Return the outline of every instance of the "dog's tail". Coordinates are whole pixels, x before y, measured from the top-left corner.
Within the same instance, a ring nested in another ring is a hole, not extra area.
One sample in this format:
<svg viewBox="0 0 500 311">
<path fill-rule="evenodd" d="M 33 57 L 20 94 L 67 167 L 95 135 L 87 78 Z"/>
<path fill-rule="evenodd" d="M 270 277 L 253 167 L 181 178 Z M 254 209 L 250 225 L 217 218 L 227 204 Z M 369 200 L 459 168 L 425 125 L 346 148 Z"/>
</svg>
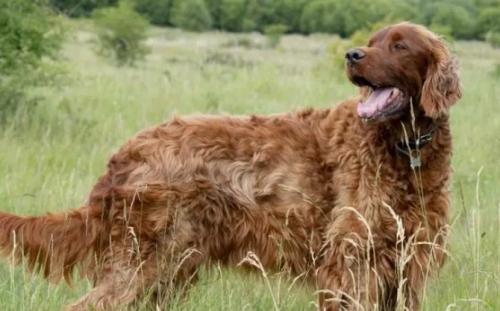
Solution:
<svg viewBox="0 0 500 311">
<path fill-rule="evenodd" d="M 11 256 L 15 263 L 26 262 L 31 271 L 41 271 L 45 277 L 53 281 L 58 281 L 63 277 L 70 283 L 72 272 L 77 265 L 92 259 L 93 255 L 98 249 L 101 237 L 104 229 L 101 208 L 87 206 L 67 213 L 53 214 L 37 217 L 24 217 L 0 212 L 0 249 L 5 256 Z"/>
</svg>

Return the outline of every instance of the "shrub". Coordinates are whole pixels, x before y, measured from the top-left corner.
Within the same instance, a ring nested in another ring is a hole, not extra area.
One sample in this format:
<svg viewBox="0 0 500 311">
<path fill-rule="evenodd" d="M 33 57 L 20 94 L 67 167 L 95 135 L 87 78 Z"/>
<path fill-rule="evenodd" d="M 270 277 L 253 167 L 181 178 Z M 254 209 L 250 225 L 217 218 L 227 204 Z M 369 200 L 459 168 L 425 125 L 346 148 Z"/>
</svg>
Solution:
<svg viewBox="0 0 500 311">
<path fill-rule="evenodd" d="M 221 29 L 220 21 L 222 9 L 223 5 L 222 4 L 223 0 L 205 0 L 205 2 L 210 13 L 212 20 L 212 27 L 217 29 Z"/>
<path fill-rule="evenodd" d="M 270 25 L 265 27 L 264 32 L 268 40 L 268 43 L 270 47 L 274 48 L 279 45 L 282 36 L 287 32 L 288 28 L 286 25 L 280 24 L 273 24 L 275 25 Z"/>
<path fill-rule="evenodd" d="M 161 25 L 168 25 L 169 23 L 170 14 L 172 2 L 172 0 L 135 0 L 135 9 L 140 13 L 147 17 L 152 24 Z"/>
<path fill-rule="evenodd" d="M 394 22 L 407 21 L 411 21 L 419 23 L 423 23 L 420 19 L 421 15 L 419 9 L 415 6 L 410 4 L 403 1 L 393 0 L 387 3 L 390 7 L 386 15 L 383 19 L 384 23 Z"/>
<path fill-rule="evenodd" d="M 267 26 L 278 24 L 284 24 L 288 22 L 285 20 L 281 20 L 278 14 L 278 8 L 282 0 L 247 0 L 246 17 L 247 19 L 252 21 L 255 26 L 255 29 L 263 32 Z"/>
<path fill-rule="evenodd" d="M 353 43 L 347 40 L 342 39 L 339 37 L 335 37 L 332 41 L 327 48 L 327 52 L 329 60 L 333 66 L 336 71 L 344 69 L 345 65 L 345 56 L 347 51 L 351 48 L 358 45 L 353 45 Z"/>
<path fill-rule="evenodd" d="M 147 30 L 149 25 L 146 19 L 136 12 L 133 9 L 128 2 L 121 2 L 118 7 L 107 8 L 96 10 L 93 17 L 98 30 L 98 53 L 116 61 L 118 65 L 132 65 L 138 60 L 142 59 L 149 51 L 144 42 L 147 36 Z"/>
<path fill-rule="evenodd" d="M 484 35 L 489 32 L 492 31 L 496 32 L 500 32 L 500 6 L 495 8 L 488 8 L 480 11 L 478 19 L 478 30 L 480 34 Z"/>
<path fill-rule="evenodd" d="M 339 34 L 343 32 L 343 23 L 344 25 L 343 15 L 339 13 L 337 0 L 314 0 L 307 4 L 304 8 L 301 19 L 301 30 L 306 33 L 322 32 L 329 33 L 337 33 Z"/>
<path fill-rule="evenodd" d="M 390 0 L 360 0 L 356 1 L 346 0 L 313 0 L 304 9 L 301 21 L 301 28 L 305 33 L 318 32 L 336 33 L 343 37 L 348 37 L 358 30 L 368 28 L 374 23 L 382 20 L 390 11 L 392 6 Z"/>
<path fill-rule="evenodd" d="M 30 0 L 0 0 L 0 121 L 4 120 L 7 115 L 18 108 L 23 104 L 28 102 L 26 90 L 35 85 L 47 81 L 47 76 L 43 79 L 37 79 L 39 74 L 51 73 L 45 70 L 46 64 L 44 60 L 55 56 L 60 47 L 62 40 L 62 29 L 52 13 L 42 2 Z"/>
<path fill-rule="evenodd" d="M 344 15 L 344 26 L 342 36 L 348 37 L 358 30 L 362 29 L 366 29 L 370 27 L 375 23 L 382 21 L 391 10 L 392 6 L 391 2 L 388 0 L 360 0 L 356 1 L 348 0 L 342 0 L 341 3 L 340 10 Z"/>
<path fill-rule="evenodd" d="M 500 32 L 498 31 L 491 31 L 487 33 L 485 37 L 487 42 L 492 46 L 496 48 L 500 48 Z"/>
<path fill-rule="evenodd" d="M 277 0 L 272 2 L 275 3 L 275 10 L 276 20 L 275 22 L 289 26 L 288 27 L 289 31 L 294 32 L 300 31 L 300 27 L 301 17 L 304 9 L 309 0 Z"/>
<path fill-rule="evenodd" d="M 281 24 L 285 25 L 292 31 L 296 32 L 300 30 L 300 20 L 304 6 L 307 4 L 308 0 L 205 0 L 212 15 L 214 27 L 232 31 L 240 31 L 263 30 L 268 26 L 272 25 Z"/>
<path fill-rule="evenodd" d="M 94 9 L 114 5 L 116 4 L 118 0 L 50 0 L 51 5 L 58 11 L 63 13 L 72 17 L 87 16 L 91 14 Z"/>
<path fill-rule="evenodd" d="M 219 19 L 219 24 L 222 29 L 230 31 L 246 31 L 255 30 L 256 26 L 255 22 L 250 19 L 246 16 L 246 0 L 221 0 L 220 12 Z"/>
<path fill-rule="evenodd" d="M 453 4 L 445 3 L 437 3 L 431 7 L 433 11 L 431 21 L 431 25 L 444 25 L 450 29 L 450 35 L 455 38 L 462 39 L 470 39 L 474 34 L 474 22 L 472 18 L 466 9 L 462 7 Z"/>
<path fill-rule="evenodd" d="M 429 27 L 430 30 L 436 33 L 447 40 L 447 41 L 452 42 L 454 41 L 453 32 L 451 27 L 449 26 L 442 25 L 438 24 L 431 24 Z"/>
<path fill-rule="evenodd" d="M 187 30 L 196 31 L 201 31 L 210 29 L 212 25 L 212 19 L 209 11 L 204 1 L 202 0 L 175 0 L 173 4 L 171 15 L 171 23 L 176 26 Z"/>
</svg>

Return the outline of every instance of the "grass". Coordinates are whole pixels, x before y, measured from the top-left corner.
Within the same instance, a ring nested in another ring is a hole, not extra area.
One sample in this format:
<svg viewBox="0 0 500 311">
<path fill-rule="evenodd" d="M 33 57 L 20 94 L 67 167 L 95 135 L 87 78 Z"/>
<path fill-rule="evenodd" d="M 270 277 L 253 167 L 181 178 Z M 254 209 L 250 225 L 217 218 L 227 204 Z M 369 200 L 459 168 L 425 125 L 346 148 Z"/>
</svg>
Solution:
<svg viewBox="0 0 500 311">
<path fill-rule="evenodd" d="M 60 211 L 80 206 L 99 175 L 103 173 L 108 157 L 134 133 L 178 114 L 263 114 L 288 111 L 302 107 L 332 107 L 338 102 L 355 94 L 356 90 L 328 57 L 327 45 L 335 39 L 328 36 L 284 36 L 277 49 L 265 49 L 265 37 L 256 34 L 244 35 L 217 33 L 193 34 L 170 29 L 151 28 L 149 43 L 153 53 L 135 68 L 116 68 L 96 56 L 92 46 L 92 28 L 72 22 L 74 30 L 65 45 L 59 62 L 66 68 L 66 77 L 56 85 L 35 91 L 44 98 L 35 106 L 28 110 L 21 109 L 0 132 L 0 209 L 26 215 Z M 438 278 L 431 282 L 425 297 L 424 310 L 500 310 L 500 86 L 500 76 L 494 73 L 500 61 L 500 51 L 478 42 L 456 42 L 453 47 L 461 62 L 464 97 L 451 111 L 454 139 L 454 169 L 451 256 Z M 260 274 L 248 275 L 234 270 L 215 269 L 205 272 L 186 300 L 177 300 L 172 310 L 314 310 L 316 302 L 314 290 L 301 284 L 292 284 L 281 274 L 269 275 L 269 287 Z M 58 310 L 84 293 L 91 286 L 85 281 L 78 281 L 71 288 L 64 284 L 50 285 L 38 276 L 31 276 L 21 268 L 13 268 L 2 262 L 0 266 L 0 299 L 3 310 Z"/>
</svg>

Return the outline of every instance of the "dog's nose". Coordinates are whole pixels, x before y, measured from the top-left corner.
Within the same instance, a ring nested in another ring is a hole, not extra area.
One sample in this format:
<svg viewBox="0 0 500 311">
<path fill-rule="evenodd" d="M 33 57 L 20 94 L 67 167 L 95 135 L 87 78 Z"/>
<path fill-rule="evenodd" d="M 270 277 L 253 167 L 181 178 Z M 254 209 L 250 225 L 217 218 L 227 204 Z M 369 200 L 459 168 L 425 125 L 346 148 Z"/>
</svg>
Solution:
<svg viewBox="0 0 500 311">
<path fill-rule="evenodd" d="M 346 53 L 345 57 L 349 63 L 356 63 L 358 62 L 366 56 L 365 52 L 364 52 L 360 49 L 355 48 L 350 50 Z"/>
</svg>

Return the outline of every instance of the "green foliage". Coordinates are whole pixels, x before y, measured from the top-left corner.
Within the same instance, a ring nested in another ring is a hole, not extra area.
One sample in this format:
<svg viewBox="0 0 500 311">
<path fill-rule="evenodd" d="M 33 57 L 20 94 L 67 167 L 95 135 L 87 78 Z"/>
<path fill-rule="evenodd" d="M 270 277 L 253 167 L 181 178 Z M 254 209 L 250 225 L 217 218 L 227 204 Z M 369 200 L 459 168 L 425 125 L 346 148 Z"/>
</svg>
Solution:
<svg viewBox="0 0 500 311">
<path fill-rule="evenodd" d="M 486 41 L 492 46 L 496 48 L 500 48 L 500 31 L 491 31 L 486 34 Z"/>
<path fill-rule="evenodd" d="M 340 73 L 342 74 L 345 66 L 345 55 L 348 50 L 353 47 L 358 46 L 358 44 L 353 44 L 351 41 L 342 39 L 339 37 L 335 37 L 330 43 L 327 48 L 327 51 L 329 62 L 327 65 L 333 68 L 329 71 Z"/>
<path fill-rule="evenodd" d="M 176 26 L 187 30 L 196 31 L 201 31 L 210 29 L 212 25 L 212 19 L 209 11 L 204 1 L 202 0 L 175 0 L 173 4 L 171 16 L 171 23 Z"/>
<path fill-rule="evenodd" d="M 57 21 L 51 12 L 41 1 L 25 0 L 0 0 L 0 122 L 21 105 L 27 102 L 26 89 L 31 86 L 42 83 L 47 81 L 47 76 L 39 82 L 37 77 L 48 73 L 44 59 L 54 57 L 61 44 L 62 32 Z"/>
<path fill-rule="evenodd" d="M 337 1 L 333 0 L 314 0 L 305 6 L 301 19 L 301 30 L 306 33 L 320 32 L 341 34 L 342 30 L 343 18 L 338 9 Z"/>
<path fill-rule="evenodd" d="M 112 5 L 116 4 L 119 0 L 50 0 L 51 5 L 58 11 L 63 13 L 72 17 L 89 16 L 92 12 L 95 9 Z"/>
<path fill-rule="evenodd" d="M 275 0 L 273 2 L 275 6 L 274 13 L 275 11 L 275 18 L 274 22 L 288 26 L 289 31 L 294 32 L 299 32 L 300 30 L 301 18 L 303 10 L 306 5 L 309 1 L 307 0 Z"/>
<path fill-rule="evenodd" d="M 449 29 L 449 35 L 455 38 L 462 39 L 468 39 L 474 37 L 474 22 L 471 16 L 467 10 L 463 7 L 456 5 L 448 3 L 436 3 L 435 5 L 431 6 L 433 11 L 430 22 L 431 25 L 438 25 L 450 28 Z"/>
<path fill-rule="evenodd" d="M 232 31 L 247 31 L 255 29 L 255 23 L 249 19 L 246 15 L 246 0 L 220 0 L 220 7 L 218 23 L 221 29 Z"/>
<path fill-rule="evenodd" d="M 148 23 L 146 19 L 133 10 L 132 6 L 127 2 L 120 2 L 119 6 L 101 9 L 94 12 L 93 17 L 98 30 L 98 53 L 113 60 L 119 65 L 132 65 L 138 60 L 143 59 L 149 50 L 145 45 L 144 41 L 147 37 Z"/>
<path fill-rule="evenodd" d="M 500 32 L 500 6 L 493 8 L 488 8 L 481 11 L 478 18 L 478 31 L 483 34 L 493 31 Z"/>
<path fill-rule="evenodd" d="M 270 47 L 274 48 L 279 45 L 280 42 L 283 35 L 287 32 L 288 28 L 286 25 L 280 24 L 274 24 L 265 27 L 264 32 L 268 40 Z"/>
<path fill-rule="evenodd" d="M 307 5 L 304 9 L 301 22 L 301 30 L 307 33 L 316 32 L 336 33 L 343 37 L 348 37 L 358 30 L 370 27 L 374 23 L 383 20 L 391 10 L 392 4 L 387 0 L 360 0 L 356 1 L 346 0 L 314 0 Z"/>
<path fill-rule="evenodd" d="M 161 25 L 169 25 L 169 20 L 172 3 L 172 0 L 135 0 L 135 9 L 140 13 L 146 16 L 152 24 Z"/>
<path fill-rule="evenodd" d="M 133 0 L 137 11 L 147 17 L 152 24 L 174 26 L 194 31 L 202 31 L 210 29 L 218 29 L 233 32 L 264 31 L 267 26 L 279 24 L 286 25 L 291 33 L 334 33 L 346 38 L 360 30 L 367 29 L 379 22 L 389 22 L 410 21 L 426 25 L 445 32 L 449 38 L 466 39 L 482 39 L 491 30 L 500 31 L 500 0 L 345 0 Z M 48 0 L 58 10 L 72 16 L 86 16 L 96 8 L 116 4 L 117 0 Z"/>
<path fill-rule="evenodd" d="M 438 24 L 431 24 L 429 27 L 430 30 L 438 34 L 445 39 L 450 42 L 454 41 L 453 33 L 451 27 Z"/>
<path fill-rule="evenodd" d="M 222 28 L 221 27 L 220 22 L 222 8 L 222 4 L 223 0 L 205 0 L 205 2 L 210 12 L 210 13 L 212 20 L 212 27 L 218 29 Z"/>
</svg>

